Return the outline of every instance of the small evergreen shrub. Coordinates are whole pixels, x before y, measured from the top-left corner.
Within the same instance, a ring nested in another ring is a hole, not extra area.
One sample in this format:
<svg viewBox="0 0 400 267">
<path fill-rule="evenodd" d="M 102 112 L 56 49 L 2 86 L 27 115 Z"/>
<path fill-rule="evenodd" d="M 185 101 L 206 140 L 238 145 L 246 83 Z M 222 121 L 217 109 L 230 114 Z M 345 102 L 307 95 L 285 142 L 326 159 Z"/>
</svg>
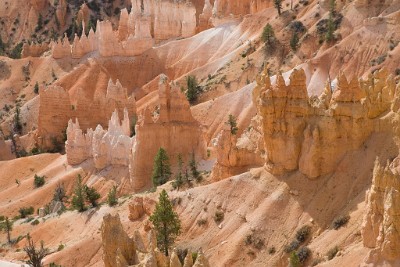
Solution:
<svg viewBox="0 0 400 267">
<path fill-rule="evenodd" d="M 296 233 L 296 239 L 300 242 L 302 243 L 306 241 L 309 236 L 311 231 L 311 227 L 308 225 L 304 225 L 306 226 L 302 226 Z"/>
<path fill-rule="evenodd" d="M 42 187 L 45 183 L 45 176 L 38 176 L 36 173 L 34 176 L 34 187 L 37 188 Z"/>
<path fill-rule="evenodd" d="M 333 229 L 337 230 L 343 226 L 347 224 L 350 218 L 351 217 L 347 215 L 345 216 L 341 216 L 335 219 L 334 220 L 332 225 Z"/>
<path fill-rule="evenodd" d="M 311 251 L 308 247 L 304 246 L 306 247 L 301 247 L 297 253 L 298 258 L 300 263 L 305 263 L 311 254 Z"/>
<path fill-rule="evenodd" d="M 222 211 L 218 210 L 215 213 L 214 217 L 214 221 L 217 223 L 219 223 L 223 221 L 224 219 L 224 213 Z"/>
<path fill-rule="evenodd" d="M 337 246 L 336 246 L 332 248 L 327 252 L 326 256 L 327 254 L 328 260 L 334 259 L 333 258 L 335 257 L 339 250 Z"/>
<path fill-rule="evenodd" d="M 24 207 L 19 209 L 20 218 L 26 218 L 28 216 L 33 214 L 34 213 L 34 209 L 31 205 L 31 207 Z"/>
</svg>

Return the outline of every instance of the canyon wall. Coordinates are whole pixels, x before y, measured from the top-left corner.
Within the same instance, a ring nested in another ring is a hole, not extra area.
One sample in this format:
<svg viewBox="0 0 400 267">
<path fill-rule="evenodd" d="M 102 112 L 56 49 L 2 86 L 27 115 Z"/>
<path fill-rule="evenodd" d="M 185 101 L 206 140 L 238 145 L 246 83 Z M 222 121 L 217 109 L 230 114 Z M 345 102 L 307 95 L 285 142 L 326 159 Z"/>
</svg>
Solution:
<svg viewBox="0 0 400 267">
<path fill-rule="evenodd" d="M 159 97 L 159 110 L 152 111 L 147 108 L 143 111 L 136 126 L 136 135 L 132 150 L 132 155 L 130 168 L 131 178 L 135 190 L 139 190 L 151 186 L 151 175 L 155 156 L 161 147 L 166 150 L 170 159 L 171 166 L 176 166 L 178 154 L 180 154 L 185 162 L 188 162 L 190 156 L 193 152 L 198 160 L 205 157 L 206 146 L 202 131 L 198 122 L 193 118 L 190 110 L 190 106 L 185 96 L 178 87 L 171 88 L 169 79 L 164 75 L 160 75 L 159 87 L 158 91 Z"/>
<path fill-rule="evenodd" d="M 314 178 L 334 171 L 337 164 L 347 151 L 358 149 L 373 131 L 379 131 L 390 130 L 390 126 L 379 120 L 378 117 L 388 111 L 395 93 L 396 85 L 393 78 L 384 70 L 377 72 L 364 81 L 359 81 L 354 77 L 349 83 L 343 73 L 337 79 L 337 86 L 333 90 L 328 84 L 321 96 L 309 98 L 307 91 L 305 72 L 301 69 L 293 71 L 290 77 L 290 84 L 286 85 L 285 81 L 281 74 L 277 75 L 275 84 L 272 85 L 267 70 L 257 79 L 257 86 L 254 90 L 253 100 L 258 107 L 259 114 L 263 117 L 263 138 L 267 155 L 266 166 L 269 171 L 275 174 L 282 174 L 288 171 L 298 170 L 310 178 Z"/>
<path fill-rule="evenodd" d="M 127 96 L 127 89 L 123 87 L 118 80 L 114 84 L 110 78 L 106 93 L 97 90 L 92 98 L 88 98 L 82 89 L 78 89 L 73 96 L 59 86 L 53 86 L 40 91 L 39 118 L 38 127 L 39 145 L 44 148 L 48 147 L 52 147 L 52 139 L 61 137 L 62 133 L 64 133 L 68 125 L 68 121 L 72 118 L 78 119 L 80 127 L 83 131 L 90 128 L 94 128 L 99 124 L 104 127 L 107 126 L 108 121 L 114 111 L 117 110 L 121 118 L 126 107 L 129 117 L 134 118 L 136 111 L 136 105 L 134 96 Z"/>
<path fill-rule="evenodd" d="M 50 49 L 49 45 L 45 43 L 39 44 L 33 44 L 29 45 L 28 43 L 24 43 L 21 56 L 22 58 L 31 57 L 40 57 L 42 54 Z"/>
<path fill-rule="evenodd" d="M 131 182 L 135 192 L 151 186 L 151 177 L 155 155 L 161 147 L 167 151 L 173 170 L 177 163 L 179 153 L 185 162 L 188 162 L 193 152 L 197 160 L 205 157 L 206 145 L 200 125 L 192 116 L 189 104 L 184 94 L 177 88 L 171 89 L 170 80 L 164 75 L 160 75 L 158 94 L 159 103 L 158 110 L 152 111 L 148 108 L 143 111 L 135 127 L 136 136 L 130 137 L 132 118 L 136 117 L 135 110 L 129 111 L 125 108 L 123 120 L 120 122 L 117 110 L 113 113 L 108 124 L 108 129 L 104 130 L 99 124 L 94 131 L 88 125 L 94 122 L 86 120 L 84 128 L 81 123 L 82 117 L 76 117 L 75 123 L 68 119 L 67 140 L 65 144 L 68 163 L 72 165 L 80 164 L 88 159 L 92 159 L 95 167 L 100 170 L 108 166 L 124 166 L 129 167 Z M 65 112 L 57 118 L 58 124 L 51 127 L 60 128 L 61 122 L 68 118 Z M 59 93 L 63 98 L 67 99 L 68 95 L 62 88 L 58 87 Z M 86 102 L 88 108 L 85 112 L 94 112 Z M 108 97 L 114 97 L 109 92 Z M 110 92 L 117 92 L 113 88 Z M 88 117 L 94 117 L 87 114 Z M 113 85 L 117 88 L 121 87 Z"/>
<path fill-rule="evenodd" d="M 66 58 L 70 58 L 79 59 L 92 52 L 96 51 L 103 57 L 121 56 L 126 57 L 130 57 L 139 55 L 153 46 L 154 42 L 158 42 L 174 38 L 185 38 L 193 36 L 196 32 L 196 8 L 189 2 L 183 3 L 179 2 L 144 0 L 142 6 L 140 0 L 132 0 L 132 9 L 130 13 L 125 9 L 121 10 L 119 25 L 118 30 L 114 31 L 110 21 L 97 22 L 96 33 L 91 30 L 87 36 L 83 33 L 81 37 L 75 36 L 71 45 L 66 37 L 62 40 L 60 40 L 51 44 L 53 58 L 57 59 Z"/>
</svg>

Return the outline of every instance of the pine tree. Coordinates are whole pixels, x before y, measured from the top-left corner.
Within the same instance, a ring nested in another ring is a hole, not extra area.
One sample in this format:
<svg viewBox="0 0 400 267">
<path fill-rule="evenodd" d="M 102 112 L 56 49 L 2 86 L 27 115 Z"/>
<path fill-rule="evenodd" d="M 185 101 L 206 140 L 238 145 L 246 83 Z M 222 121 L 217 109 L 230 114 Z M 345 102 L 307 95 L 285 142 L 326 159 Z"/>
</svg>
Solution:
<svg viewBox="0 0 400 267">
<path fill-rule="evenodd" d="M 179 154 L 178 157 L 178 171 L 175 177 L 175 179 L 172 185 L 173 185 L 174 189 L 180 190 L 179 189 L 183 184 L 183 175 L 182 171 L 183 167 L 183 162 L 181 154 Z"/>
<path fill-rule="evenodd" d="M 80 212 L 82 212 L 86 210 L 85 201 L 85 192 L 84 187 L 82 183 L 82 179 L 80 174 L 78 174 L 78 179 L 77 179 L 72 200 L 72 206 Z"/>
<path fill-rule="evenodd" d="M 268 23 L 264 28 L 263 31 L 261 38 L 261 39 L 266 45 L 271 46 L 274 42 L 275 36 L 274 31 L 271 25 L 271 24 Z"/>
<path fill-rule="evenodd" d="M 11 243 L 11 233 L 13 226 L 13 222 L 8 219 L 10 218 L 6 217 L 5 217 L 4 221 L 0 223 L 0 230 L 6 232 L 7 234 L 7 239 L 8 243 Z"/>
<path fill-rule="evenodd" d="M 330 0 L 330 8 L 329 17 L 327 23 L 327 31 L 325 36 L 325 40 L 328 42 L 332 42 L 334 39 L 334 34 L 335 28 L 334 21 L 334 17 L 336 13 L 336 1 L 334 0 Z"/>
<path fill-rule="evenodd" d="M 279 17 L 281 15 L 282 1 L 283 0 L 274 0 L 274 5 L 278 12 Z"/>
<path fill-rule="evenodd" d="M 297 51 L 299 40 L 299 38 L 296 32 L 294 32 L 290 41 L 290 46 L 293 51 Z"/>
<path fill-rule="evenodd" d="M 197 80 L 195 76 L 188 76 L 186 82 L 187 80 L 187 91 L 186 95 L 189 102 L 192 104 L 197 100 L 199 92 L 199 88 Z"/>
<path fill-rule="evenodd" d="M 228 118 L 228 122 L 227 123 L 229 124 L 230 128 L 231 134 L 236 135 L 236 134 L 238 130 L 237 124 L 237 120 L 236 120 L 235 116 L 234 116 L 230 114 Z"/>
<path fill-rule="evenodd" d="M 189 163 L 190 173 L 191 171 L 191 176 L 198 182 L 200 182 L 202 177 L 197 169 L 197 164 L 195 158 L 195 156 L 194 151 L 191 155 L 191 159 Z"/>
<path fill-rule="evenodd" d="M 90 202 L 93 207 L 95 207 L 99 204 L 97 204 L 97 200 L 101 197 L 100 195 L 95 188 L 91 187 L 89 187 L 86 185 L 85 184 L 84 188 L 86 199 L 89 203 Z"/>
<path fill-rule="evenodd" d="M 179 218 L 177 214 L 173 209 L 171 202 L 166 191 L 162 190 L 159 197 L 159 201 L 156 205 L 154 213 L 150 216 L 150 220 L 153 224 L 156 232 L 158 246 L 161 251 L 163 251 L 166 256 L 168 256 L 168 249 L 172 246 L 180 232 L 181 228 L 181 224 Z"/>
<path fill-rule="evenodd" d="M 170 165 L 168 156 L 166 151 L 162 148 L 160 148 L 155 158 L 154 163 L 152 178 L 153 184 L 154 186 L 158 186 L 166 183 L 169 179 L 171 175 Z"/>
<path fill-rule="evenodd" d="M 110 190 L 107 196 L 107 202 L 110 207 L 116 205 L 118 202 L 116 195 L 117 191 L 117 187 L 115 186 L 113 186 Z"/>
</svg>

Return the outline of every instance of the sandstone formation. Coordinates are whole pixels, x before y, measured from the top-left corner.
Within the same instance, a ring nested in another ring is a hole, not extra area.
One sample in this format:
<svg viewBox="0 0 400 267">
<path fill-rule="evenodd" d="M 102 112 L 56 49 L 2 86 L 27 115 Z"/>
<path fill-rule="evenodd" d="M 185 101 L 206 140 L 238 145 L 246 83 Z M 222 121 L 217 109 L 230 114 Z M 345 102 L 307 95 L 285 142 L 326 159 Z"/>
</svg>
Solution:
<svg viewBox="0 0 400 267">
<path fill-rule="evenodd" d="M 217 161 L 213 168 L 212 175 L 213 179 L 222 179 L 242 173 L 252 168 L 262 166 L 265 160 L 262 157 L 264 153 L 264 148 L 261 127 L 260 117 L 256 116 L 253 120 L 250 127 L 240 136 L 236 134 L 232 134 L 229 127 L 222 130 L 218 137 L 216 147 L 217 145 Z"/>
<path fill-rule="evenodd" d="M 45 43 L 39 44 L 33 44 L 29 45 L 28 43 L 24 43 L 21 56 L 22 58 L 29 57 L 39 57 L 45 52 L 49 50 L 49 45 Z"/>
<path fill-rule="evenodd" d="M 72 46 L 66 37 L 63 39 L 51 44 L 53 58 L 58 59 L 69 57 L 76 59 L 81 58 L 90 53 L 96 51 L 103 57 L 121 56 L 130 57 L 139 55 L 153 46 L 154 40 L 157 42 L 180 37 L 184 38 L 193 36 L 196 32 L 196 11 L 193 5 L 189 3 L 147 0 L 143 1 L 143 6 L 140 0 L 132 0 L 132 9 L 130 13 L 125 9 L 121 10 L 121 14 L 119 24 L 118 31 L 114 31 L 110 21 L 97 22 L 96 33 L 91 30 L 88 36 L 83 33 L 81 37 L 75 36 Z M 86 22 L 88 13 L 84 4 L 79 13 L 79 18 Z"/>
<path fill-rule="evenodd" d="M 72 165 L 80 164 L 81 163 L 89 158 L 93 158 L 94 164 L 97 169 L 102 169 L 110 165 L 115 165 L 128 166 L 130 150 L 132 145 L 132 140 L 130 137 L 130 123 L 127 109 L 124 110 L 124 117 L 120 125 L 120 122 L 117 111 L 113 112 L 111 119 L 108 125 L 108 129 L 106 132 L 99 124 L 95 130 L 89 129 L 85 135 L 80 128 L 78 120 L 74 124 L 71 119 L 68 124 L 67 133 L 67 139 L 65 146 L 68 163 Z"/>
<path fill-rule="evenodd" d="M 40 91 L 39 119 L 38 128 L 39 144 L 44 147 L 51 147 L 52 139 L 59 137 L 66 129 L 68 125 L 68 120 L 76 118 L 79 122 L 80 128 L 83 132 L 90 128 L 94 128 L 99 124 L 103 127 L 107 126 L 108 121 L 114 111 L 117 110 L 120 117 L 126 108 L 130 118 L 134 118 L 136 111 L 134 95 L 128 97 L 126 88 L 124 88 L 118 80 L 114 84 L 110 78 L 106 93 L 96 91 L 92 99 L 89 100 L 81 88 L 73 95 L 71 95 L 61 87 L 56 85 Z"/>
<path fill-rule="evenodd" d="M 0 161 L 10 160 L 15 158 L 15 156 L 12 152 L 12 145 L 11 141 L 7 140 L 7 142 L 1 134 L 0 137 Z"/>
<path fill-rule="evenodd" d="M 310 178 L 314 178 L 332 172 L 335 168 L 338 162 L 346 152 L 359 148 L 363 142 L 367 139 L 373 130 L 382 131 L 384 126 L 376 118 L 384 112 L 388 110 L 395 91 L 395 84 L 392 77 L 382 70 L 372 75 L 365 81 L 359 82 L 354 77 L 349 83 L 343 73 L 339 75 L 336 88 L 333 93 L 331 86 L 327 85 L 323 94 L 318 98 L 309 98 L 307 93 L 305 72 L 301 69 L 293 71 L 290 77 L 290 84 L 287 85 L 281 74 L 277 75 L 275 84 L 272 85 L 266 70 L 257 80 L 257 86 L 254 90 L 254 100 L 259 109 L 259 113 L 263 118 L 263 128 L 265 149 L 267 154 L 267 169 L 276 174 L 281 174 L 287 171 L 299 170 Z"/>
<path fill-rule="evenodd" d="M 153 165 L 154 158 L 160 148 L 164 148 L 167 152 L 172 166 L 176 166 L 177 158 L 179 154 L 183 157 L 184 162 L 188 162 L 190 156 L 193 152 L 197 159 L 204 158 L 206 147 L 200 127 L 197 121 L 192 117 L 189 104 L 186 98 L 178 87 L 171 88 L 170 81 L 164 74 L 160 76 L 158 93 L 159 97 L 159 109 L 153 112 L 148 108 L 143 111 L 136 127 L 136 136 L 133 142 L 132 155 L 130 167 L 131 178 L 135 190 L 139 190 L 149 186 Z"/>
<path fill-rule="evenodd" d="M 117 110 L 113 113 L 108 125 L 108 130 L 104 130 L 100 125 L 94 130 L 81 127 L 78 116 L 75 123 L 69 119 L 67 131 L 66 151 L 69 164 L 74 165 L 79 164 L 92 157 L 96 169 L 102 169 L 109 165 L 129 166 L 131 180 L 134 190 L 138 191 L 150 186 L 154 158 L 160 148 L 164 148 L 168 153 L 172 168 L 176 165 L 179 153 L 187 163 L 193 152 L 197 159 L 202 159 L 205 154 L 205 144 L 202 132 L 197 121 L 192 117 L 189 104 L 184 95 L 179 88 L 171 88 L 170 81 L 165 75 L 161 75 L 158 89 L 159 99 L 159 109 L 151 115 L 149 107 L 141 115 L 135 129 L 136 135 L 130 138 L 130 122 L 128 110 L 124 109 L 124 118 L 120 124 Z M 108 88 L 109 89 L 108 98 L 114 99 L 124 94 L 117 93 L 115 95 L 111 93 L 121 90 L 121 86 L 115 86 L 111 83 Z M 82 129 L 88 129 L 85 134 Z"/>
<path fill-rule="evenodd" d="M 372 249 L 368 262 L 377 262 L 382 259 L 389 261 L 395 261 L 400 259 L 400 176 L 398 172 L 399 168 L 397 159 L 390 164 L 382 166 L 377 159 L 375 163 L 375 167 L 373 173 L 373 179 L 371 188 L 366 192 L 366 198 L 367 210 L 365 214 L 361 232 L 362 233 L 364 246 Z"/>
<path fill-rule="evenodd" d="M 135 236 L 131 239 L 123 229 L 118 213 L 115 217 L 109 214 L 103 217 L 103 221 L 101 229 L 103 254 L 103 260 L 105 267 L 121 267 L 136 266 L 159 267 L 163 267 L 167 266 L 172 267 L 183 267 L 178 257 L 175 249 L 174 249 L 170 258 L 167 257 L 158 250 L 157 246 L 157 242 L 153 231 L 150 231 L 147 242 L 147 247 L 144 243 L 139 233 L 135 231 Z M 192 253 L 188 252 L 184 262 L 184 267 L 190 267 L 194 266 L 199 267 L 210 267 L 207 259 L 201 251 L 199 251 L 196 261 L 193 266 Z"/>
</svg>

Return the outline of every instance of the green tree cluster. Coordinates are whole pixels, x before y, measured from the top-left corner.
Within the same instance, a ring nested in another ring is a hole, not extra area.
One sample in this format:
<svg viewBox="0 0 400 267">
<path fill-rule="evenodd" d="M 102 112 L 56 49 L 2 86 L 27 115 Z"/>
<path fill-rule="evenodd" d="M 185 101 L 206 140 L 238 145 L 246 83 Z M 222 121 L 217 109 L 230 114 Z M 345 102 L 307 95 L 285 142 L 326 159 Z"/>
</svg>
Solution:
<svg viewBox="0 0 400 267">
<path fill-rule="evenodd" d="M 93 206 L 91 207 L 95 207 L 99 204 L 97 202 L 100 197 L 100 194 L 92 187 L 88 187 L 87 185 L 83 185 L 81 176 L 79 173 L 76 183 L 74 191 L 74 194 L 72 198 L 72 204 L 73 208 L 81 212 L 85 211 L 87 209 L 86 204 L 86 202 L 88 202 Z"/>
<path fill-rule="evenodd" d="M 172 173 L 170 167 L 169 158 L 165 149 L 161 147 L 158 151 L 154 160 L 153 172 L 152 177 L 152 181 L 154 186 L 157 186 L 165 184 L 170 178 Z"/>
</svg>

